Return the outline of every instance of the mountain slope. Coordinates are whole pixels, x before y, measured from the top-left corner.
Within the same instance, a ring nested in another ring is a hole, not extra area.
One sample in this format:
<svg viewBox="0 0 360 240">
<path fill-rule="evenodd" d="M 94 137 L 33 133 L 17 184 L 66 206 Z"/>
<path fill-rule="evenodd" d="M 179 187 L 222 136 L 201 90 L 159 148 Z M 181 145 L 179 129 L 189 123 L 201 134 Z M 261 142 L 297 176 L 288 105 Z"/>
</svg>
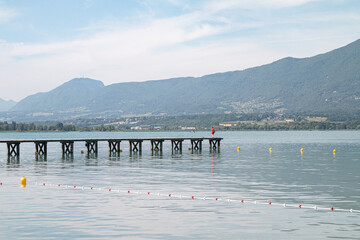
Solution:
<svg viewBox="0 0 360 240">
<path fill-rule="evenodd" d="M 238 112 L 272 112 L 276 111 L 299 112 L 360 111 L 360 39 L 346 46 L 327 53 L 303 59 L 285 58 L 270 64 L 244 70 L 207 75 L 199 78 L 190 77 L 142 82 L 118 83 L 103 87 L 101 82 L 89 79 L 74 87 L 75 82 L 79 83 L 79 80 L 73 80 L 47 93 L 36 94 L 21 101 L 12 109 L 16 111 L 61 111 L 73 109 L 95 115 L 107 116 L 113 114 L 158 114 L 162 113 L 171 114 L 178 114 Z M 71 85 L 71 88 L 64 88 Z"/>
<path fill-rule="evenodd" d="M 3 112 L 1 111 L 6 111 L 10 110 L 14 105 L 15 107 L 16 102 L 11 100 L 7 101 L 0 98 L 0 111 Z"/>
<path fill-rule="evenodd" d="M 104 84 L 100 81 L 87 78 L 75 78 L 48 92 L 43 93 L 39 93 L 29 96 L 22 100 L 12 108 L 13 111 L 34 112 L 61 111 L 70 110 L 75 110 L 80 108 L 84 108 L 93 97 L 95 93 L 104 87 Z"/>
</svg>

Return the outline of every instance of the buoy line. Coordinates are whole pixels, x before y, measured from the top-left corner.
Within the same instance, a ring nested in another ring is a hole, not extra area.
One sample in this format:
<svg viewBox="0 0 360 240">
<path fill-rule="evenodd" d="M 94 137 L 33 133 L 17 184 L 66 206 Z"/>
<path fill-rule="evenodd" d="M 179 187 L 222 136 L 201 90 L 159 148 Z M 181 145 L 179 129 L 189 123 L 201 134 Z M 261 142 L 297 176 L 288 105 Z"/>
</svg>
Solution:
<svg viewBox="0 0 360 240">
<path fill-rule="evenodd" d="M 336 212 L 343 212 L 360 213 L 360 210 L 350 209 L 346 209 L 330 207 L 325 207 L 314 205 L 291 204 L 285 203 L 268 202 L 255 200 L 245 199 L 236 199 L 213 197 L 199 196 L 191 195 L 187 195 L 167 193 L 168 194 L 158 192 L 130 190 L 99 187 L 87 186 L 70 185 L 62 184 L 58 184 L 40 183 L 36 182 L 35 185 L 38 186 L 49 187 L 59 189 L 68 189 L 88 191 L 98 191 L 118 193 L 125 194 L 133 194 L 152 195 L 161 197 L 194 200 L 222 201 L 227 202 L 245 204 L 263 205 L 274 206 L 280 206 L 286 208 L 311 209 L 316 210 Z M 4 186 L 1 182 L 0 186 Z"/>
</svg>

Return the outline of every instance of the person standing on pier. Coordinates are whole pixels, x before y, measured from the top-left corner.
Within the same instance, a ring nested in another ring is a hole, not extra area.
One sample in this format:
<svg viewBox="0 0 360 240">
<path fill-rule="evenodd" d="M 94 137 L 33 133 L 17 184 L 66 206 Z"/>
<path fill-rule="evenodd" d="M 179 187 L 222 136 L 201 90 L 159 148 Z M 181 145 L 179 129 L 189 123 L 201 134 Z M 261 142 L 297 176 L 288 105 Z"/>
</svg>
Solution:
<svg viewBox="0 0 360 240">
<path fill-rule="evenodd" d="M 214 137 L 215 130 L 213 126 L 211 129 L 212 137 Z"/>
</svg>

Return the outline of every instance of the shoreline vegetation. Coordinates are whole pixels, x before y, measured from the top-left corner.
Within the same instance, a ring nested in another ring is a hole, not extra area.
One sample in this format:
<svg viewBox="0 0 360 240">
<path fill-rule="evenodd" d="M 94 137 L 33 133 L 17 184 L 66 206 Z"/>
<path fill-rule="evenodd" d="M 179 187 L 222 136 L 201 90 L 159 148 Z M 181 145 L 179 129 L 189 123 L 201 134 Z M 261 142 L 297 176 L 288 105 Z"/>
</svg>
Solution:
<svg viewBox="0 0 360 240">
<path fill-rule="evenodd" d="M 334 114 L 287 114 L 265 113 L 256 113 L 252 114 L 211 114 L 193 115 L 171 116 L 136 116 L 111 119 L 103 118 L 87 119 L 65 120 L 61 122 L 49 121 L 45 122 L 23 123 L 18 123 L 14 121 L 8 122 L 6 121 L 0 122 L 0 132 L 67 132 L 76 131 L 80 132 L 133 131 L 207 131 L 213 126 L 219 131 L 286 131 L 309 130 L 360 130 L 360 114 L 353 113 L 351 114 L 338 113 Z"/>
</svg>

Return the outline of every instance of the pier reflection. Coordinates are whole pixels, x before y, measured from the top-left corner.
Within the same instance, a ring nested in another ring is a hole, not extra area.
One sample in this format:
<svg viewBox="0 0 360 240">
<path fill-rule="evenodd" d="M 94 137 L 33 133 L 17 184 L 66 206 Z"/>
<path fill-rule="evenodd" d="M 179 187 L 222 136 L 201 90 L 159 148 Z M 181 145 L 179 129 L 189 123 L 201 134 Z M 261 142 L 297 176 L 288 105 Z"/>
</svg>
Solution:
<svg viewBox="0 0 360 240">
<path fill-rule="evenodd" d="M 154 157 L 152 156 L 162 157 L 163 156 L 163 152 L 161 151 L 151 151 L 151 156 Z"/>
<path fill-rule="evenodd" d="M 63 154 L 62 157 L 62 162 L 65 163 L 73 163 L 74 161 L 74 155 L 72 154 Z"/>
<path fill-rule="evenodd" d="M 18 156 L 8 156 L 7 159 L 7 167 L 10 168 L 16 168 L 20 167 L 20 157 Z"/>
<path fill-rule="evenodd" d="M 47 160 L 47 156 L 45 155 L 36 155 L 35 157 L 35 161 L 38 162 L 46 162 Z"/>
<path fill-rule="evenodd" d="M 213 153 L 212 158 L 212 162 L 211 173 L 214 174 L 215 170 L 215 156 Z"/>
<path fill-rule="evenodd" d="M 120 152 L 110 152 L 109 155 L 109 160 L 112 161 L 119 161 L 120 159 Z"/>
<path fill-rule="evenodd" d="M 142 155 L 138 153 L 134 153 L 130 155 L 129 156 L 129 162 L 140 162 L 142 159 Z"/>
<path fill-rule="evenodd" d="M 214 159 L 219 159 L 220 155 L 220 152 L 219 151 L 215 151 L 213 152 L 208 156 L 211 157 L 211 173 L 214 174 L 215 172 L 215 168 L 216 160 Z"/>
<path fill-rule="evenodd" d="M 87 160 L 96 159 L 98 158 L 98 154 L 96 153 L 90 153 L 86 155 L 86 158 Z"/>
<path fill-rule="evenodd" d="M 89 153 L 87 154 L 86 155 L 85 160 L 86 160 L 85 162 L 86 166 L 98 166 L 99 161 L 98 160 L 98 154 L 96 153 Z"/>
</svg>

